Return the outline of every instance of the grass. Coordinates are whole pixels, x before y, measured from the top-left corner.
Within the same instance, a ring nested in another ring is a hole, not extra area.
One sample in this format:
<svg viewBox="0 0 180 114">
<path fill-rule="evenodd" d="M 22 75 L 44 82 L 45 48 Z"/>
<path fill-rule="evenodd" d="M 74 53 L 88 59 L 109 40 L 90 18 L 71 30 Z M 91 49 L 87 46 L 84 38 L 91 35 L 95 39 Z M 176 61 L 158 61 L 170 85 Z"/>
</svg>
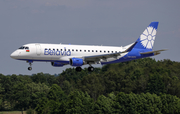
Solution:
<svg viewBox="0 0 180 114">
<path fill-rule="evenodd" d="M 22 114 L 22 112 L 20 111 L 0 111 L 0 114 Z M 23 114 L 26 114 L 26 111 L 23 111 Z"/>
</svg>

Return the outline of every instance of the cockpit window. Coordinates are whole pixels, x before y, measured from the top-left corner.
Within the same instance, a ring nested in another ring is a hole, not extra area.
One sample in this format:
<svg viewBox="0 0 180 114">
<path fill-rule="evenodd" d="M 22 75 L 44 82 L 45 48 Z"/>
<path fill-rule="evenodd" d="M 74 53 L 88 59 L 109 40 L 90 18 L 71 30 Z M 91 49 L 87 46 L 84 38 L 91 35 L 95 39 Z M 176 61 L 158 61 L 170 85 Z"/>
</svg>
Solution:
<svg viewBox="0 0 180 114">
<path fill-rule="evenodd" d="M 24 49 L 26 47 L 22 46 L 18 49 Z"/>
<path fill-rule="evenodd" d="M 28 50 L 30 48 L 28 47 L 22 46 L 18 49 L 24 49 Z"/>
<path fill-rule="evenodd" d="M 29 49 L 29 47 L 25 47 L 25 49 Z"/>
</svg>

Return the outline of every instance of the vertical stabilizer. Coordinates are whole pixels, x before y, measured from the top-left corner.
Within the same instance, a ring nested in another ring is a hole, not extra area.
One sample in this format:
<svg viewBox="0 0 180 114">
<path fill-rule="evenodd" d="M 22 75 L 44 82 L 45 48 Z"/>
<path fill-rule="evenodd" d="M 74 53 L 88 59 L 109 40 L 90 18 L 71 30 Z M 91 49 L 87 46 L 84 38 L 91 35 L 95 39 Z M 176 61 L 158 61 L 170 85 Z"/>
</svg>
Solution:
<svg viewBox="0 0 180 114">
<path fill-rule="evenodd" d="M 155 38 L 157 31 L 158 23 L 160 22 L 151 22 L 150 24 L 144 31 L 140 36 L 136 42 L 137 42 L 135 46 L 134 47 L 134 48 L 145 49 L 152 50 L 153 49 L 153 45 L 155 40 Z"/>
</svg>

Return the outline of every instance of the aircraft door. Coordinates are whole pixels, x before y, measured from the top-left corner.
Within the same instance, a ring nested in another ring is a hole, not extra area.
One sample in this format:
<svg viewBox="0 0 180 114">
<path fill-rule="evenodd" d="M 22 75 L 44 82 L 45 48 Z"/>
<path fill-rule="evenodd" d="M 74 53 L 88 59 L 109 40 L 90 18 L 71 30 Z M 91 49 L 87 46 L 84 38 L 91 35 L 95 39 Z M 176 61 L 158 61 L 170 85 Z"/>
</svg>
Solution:
<svg viewBox="0 0 180 114">
<path fill-rule="evenodd" d="M 41 48 L 40 44 L 35 44 L 36 46 L 36 53 L 39 57 L 41 53 Z"/>
</svg>

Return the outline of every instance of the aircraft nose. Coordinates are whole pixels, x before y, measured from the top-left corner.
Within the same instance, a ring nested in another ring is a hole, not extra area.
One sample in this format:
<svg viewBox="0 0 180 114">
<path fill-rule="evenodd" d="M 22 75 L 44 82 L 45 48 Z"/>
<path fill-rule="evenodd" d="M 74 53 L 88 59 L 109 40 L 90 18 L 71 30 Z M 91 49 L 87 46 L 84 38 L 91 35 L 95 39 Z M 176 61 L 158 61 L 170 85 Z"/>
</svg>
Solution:
<svg viewBox="0 0 180 114">
<path fill-rule="evenodd" d="M 16 59 L 18 57 L 18 53 L 19 52 L 15 51 L 10 55 L 11 58 Z"/>
</svg>

